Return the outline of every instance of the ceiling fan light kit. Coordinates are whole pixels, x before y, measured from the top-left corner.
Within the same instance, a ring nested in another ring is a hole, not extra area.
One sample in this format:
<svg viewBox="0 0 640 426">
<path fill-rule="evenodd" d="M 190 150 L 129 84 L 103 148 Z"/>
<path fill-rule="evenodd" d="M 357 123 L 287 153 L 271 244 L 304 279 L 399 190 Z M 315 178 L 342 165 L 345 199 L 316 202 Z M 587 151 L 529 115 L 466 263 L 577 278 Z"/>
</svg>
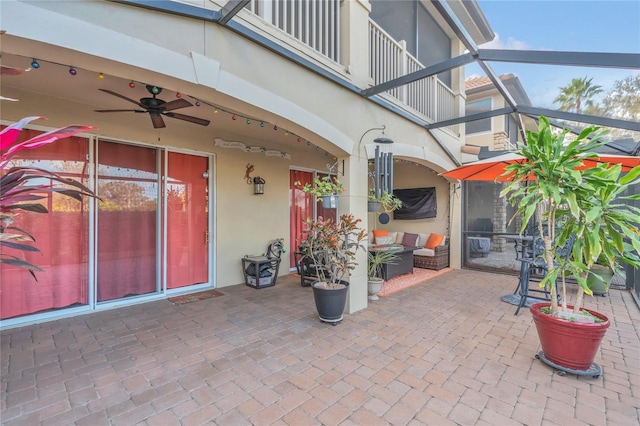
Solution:
<svg viewBox="0 0 640 426">
<path fill-rule="evenodd" d="M 179 109 L 193 106 L 190 102 L 180 97 L 172 101 L 167 102 L 156 97 L 162 92 L 162 88 L 150 85 L 146 85 L 146 89 L 153 97 L 144 97 L 137 101 L 120 94 L 107 89 L 98 89 L 104 92 L 120 98 L 136 105 L 143 109 L 123 109 L 95 110 L 95 112 L 123 112 L 148 113 L 152 122 L 154 128 L 164 128 L 166 126 L 162 117 L 163 115 L 168 117 L 185 121 L 204 126 L 208 125 L 211 121 L 195 117 L 173 112 L 172 111 Z"/>
</svg>

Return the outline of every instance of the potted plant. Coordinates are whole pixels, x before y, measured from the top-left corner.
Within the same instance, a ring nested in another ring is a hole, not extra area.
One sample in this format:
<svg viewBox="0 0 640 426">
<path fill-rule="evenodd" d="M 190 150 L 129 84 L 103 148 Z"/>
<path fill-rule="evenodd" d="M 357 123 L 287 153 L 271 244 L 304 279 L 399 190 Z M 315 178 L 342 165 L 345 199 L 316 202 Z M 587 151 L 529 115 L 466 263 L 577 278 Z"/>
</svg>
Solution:
<svg viewBox="0 0 640 426">
<path fill-rule="evenodd" d="M 330 175 L 327 175 L 321 178 L 315 177 L 312 184 L 307 182 L 303 187 L 299 181 L 294 182 L 294 185 L 302 187 L 303 192 L 311 194 L 322 199 L 323 208 L 337 208 L 338 200 L 337 195 L 344 191 L 344 188 L 341 182 L 335 177 Z"/>
<path fill-rule="evenodd" d="M 383 264 L 394 264 L 398 258 L 397 254 L 400 250 L 394 247 L 390 247 L 385 249 L 381 249 L 374 251 L 368 251 L 368 300 L 378 300 L 378 295 L 384 282 L 383 273 Z"/>
<path fill-rule="evenodd" d="M 593 294 L 586 280 L 596 259 L 602 256 L 613 270 L 616 266 L 616 259 L 637 267 L 640 261 L 637 254 L 640 250 L 640 235 L 637 227 L 640 222 L 640 209 L 623 203 L 624 199 L 640 199 L 639 195 L 624 196 L 629 186 L 639 183 L 640 167 L 635 167 L 623 176 L 621 165 L 599 164 L 587 168 L 584 162 L 598 157 L 594 150 L 605 143 L 602 138 L 606 134 L 595 127 L 586 128 L 574 141 L 566 142 L 567 130 L 553 134 L 548 118 L 539 117 L 539 132 L 527 131 L 527 144 L 519 144 L 519 153 L 525 159 L 506 166 L 504 176 L 510 175 L 509 183 L 502 192 L 518 208 L 514 216 L 522 216 L 522 234 L 530 220 L 535 219 L 537 234 L 532 238 L 539 238 L 544 244 L 544 260 L 547 272 L 539 287 L 549 286 L 551 303 L 537 303 L 530 307 L 543 350 L 537 356 L 545 362 L 561 370 L 581 374 L 598 376 L 599 372 L 593 373 L 595 354 L 610 322 L 604 315 L 582 308 L 584 294 Z M 578 285 L 574 306 L 567 305 L 566 275 L 573 275 Z M 573 242 L 569 256 L 561 256 L 562 249 L 573 238 Z M 554 286 L 561 281 L 561 304 Z"/>
<path fill-rule="evenodd" d="M 338 221 L 320 217 L 316 220 L 307 219 L 307 228 L 303 234 L 302 244 L 305 248 L 305 254 L 310 260 L 311 264 L 316 270 L 317 281 L 311 284 L 320 320 L 335 325 L 343 319 L 343 315 L 349 283 L 346 279 L 350 276 L 352 270 L 357 266 L 356 257 L 358 251 L 365 248 L 361 242 L 367 237 L 366 231 L 358 227 L 360 220 L 349 214 L 343 214 Z"/>
<path fill-rule="evenodd" d="M 609 265 L 605 256 L 601 254 L 596 261 L 590 268 L 587 278 L 587 283 L 594 295 L 605 296 L 608 292 L 612 280 L 614 275 L 614 270 Z"/>
<path fill-rule="evenodd" d="M 370 189 L 368 199 L 368 212 L 378 212 L 381 206 L 385 212 L 390 213 L 399 208 L 402 207 L 402 201 L 387 191 L 383 191 L 377 196 L 374 189 Z"/>
</svg>

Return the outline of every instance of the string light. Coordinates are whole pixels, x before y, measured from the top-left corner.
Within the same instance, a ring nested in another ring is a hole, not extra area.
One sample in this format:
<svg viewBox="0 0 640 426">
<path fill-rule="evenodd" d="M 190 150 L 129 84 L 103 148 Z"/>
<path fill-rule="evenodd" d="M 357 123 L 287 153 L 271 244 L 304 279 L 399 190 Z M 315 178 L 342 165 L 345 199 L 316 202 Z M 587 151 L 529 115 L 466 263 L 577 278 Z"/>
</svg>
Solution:
<svg viewBox="0 0 640 426">
<path fill-rule="evenodd" d="M 203 104 L 207 105 L 213 108 L 213 113 L 218 114 L 220 110 L 229 114 L 232 115 L 232 120 L 236 120 L 239 118 L 244 119 L 247 125 L 251 125 L 255 119 L 230 112 L 209 103 L 190 96 L 194 101 L 195 106 L 199 107 Z M 75 77 L 78 73 L 78 69 L 73 66 L 46 60 L 42 61 L 33 58 L 31 62 L 31 69 L 39 69 L 41 65 L 41 62 L 45 62 L 67 68 L 70 75 Z M 158 95 L 161 89 L 156 86 L 150 85 L 140 81 L 130 80 L 127 85 L 132 89 L 136 88 L 137 84 L 145 85 L 150 87 L 150 92 L 155 95 Z M 311 147 L 315 146 L 315 151 L 320 151 L 320 148 L 314 145 L 310 141 L 306 141 L 307 146 Z M 99 72 L 96 77 L 101 80 L 105 79 L 106 75 L 102 72 Z M 306 140 L 292 133 L 293 136 L 296 137 L 298 142 L 302 142 Z M 265 121 L 260 121 L 259 124 L 261 128 L 265 128 Z M 182 98 L 183 95 L 179 92 L 176 92 L 176 98 Z M 274 132 L 279 130 L 277 125 L 273 125 Z M 283 134 L 287 136 L 291 133 L 286 129 Z M 325 156 L 329 154 L 325 150 Z M 90 72 L 93 70 L 85 70 Z"/>
</svg>

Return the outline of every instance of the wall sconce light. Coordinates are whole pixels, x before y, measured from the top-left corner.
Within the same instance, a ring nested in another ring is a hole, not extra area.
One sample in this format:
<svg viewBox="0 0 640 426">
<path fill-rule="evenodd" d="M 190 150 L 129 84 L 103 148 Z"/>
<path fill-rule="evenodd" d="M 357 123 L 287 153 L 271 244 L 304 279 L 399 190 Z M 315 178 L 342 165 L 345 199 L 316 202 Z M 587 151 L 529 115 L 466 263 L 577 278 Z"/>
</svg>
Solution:
<svg viewBox="0 0 640 426">
<path fill-rule="evenodd" d="M 262 177 L 257 176 L 253 178 L 254 190 L 254 194 L 258 195 L 260 194 L 264 194 L 264 187 L 265 181 Z"/>
</svg>

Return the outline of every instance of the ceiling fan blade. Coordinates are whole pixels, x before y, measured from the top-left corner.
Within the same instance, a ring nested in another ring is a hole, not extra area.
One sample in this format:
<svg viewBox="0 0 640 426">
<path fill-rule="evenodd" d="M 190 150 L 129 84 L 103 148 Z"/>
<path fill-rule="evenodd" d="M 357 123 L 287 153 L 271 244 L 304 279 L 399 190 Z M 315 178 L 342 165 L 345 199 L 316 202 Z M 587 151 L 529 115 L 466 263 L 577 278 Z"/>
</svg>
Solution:
<svg viewBox="0 0 640 426">
<path fill-rule="evenodd" d="M 127 101 L 135 104 L 145 109 L 144 105 L 139 102 L 122 95 L 107 89 L 99 89 L 99 90 L 112 95 L 120 98 Z"/>
<path fill-rule="evenodd" d="M 165 113 L 164 115 L 168 116 L 169 117 L 186 121 L 204 126 L 207 126 L 210 122 L 211 121 L 207 120 L 196 117 L 186 115 L 177 113 Z"/>
<path fill-rule="evenodd" d="M 102 112 L 100 113 L 109 112 L 127 112 L 144 113 L 148 111 L 144 110 L 126 109 L 110 109 L 108 110 L 93 110 L 96 112 Z"/>
<path fill-rule="evenodd" d="M 161 115 L 157 114 L 150 113 L 150 117 L 154 128 L 162 128 L 166 127 L 166 126 L 163 119 L 162 119 Z"/>
<path fill-rule="evenodd" d="M 171 111 L 177 109 L 193 106 L 192 105 L 189 101 L 181 98 L 168 102 L 167 102 L 162 105 L 163 111 Z"/>
</svg>

